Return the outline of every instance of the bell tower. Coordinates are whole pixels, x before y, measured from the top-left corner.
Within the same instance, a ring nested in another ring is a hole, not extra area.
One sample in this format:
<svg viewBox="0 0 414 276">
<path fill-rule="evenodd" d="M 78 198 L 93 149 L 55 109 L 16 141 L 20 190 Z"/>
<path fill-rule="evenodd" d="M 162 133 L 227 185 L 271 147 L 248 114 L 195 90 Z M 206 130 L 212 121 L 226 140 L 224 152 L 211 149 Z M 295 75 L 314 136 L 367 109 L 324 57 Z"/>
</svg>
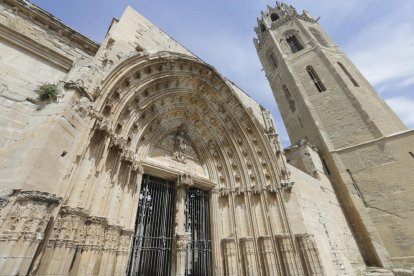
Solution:
<svg viewBox="0 0 414 276">
<path fill-rule="evenodd" d="M 348 221 L 367 265 L 378 266 L 386 266 L 392 264 L 413 265 L 414 261 L 414 232 L 409 224 L 414 225 L 414 204 L 412 198 L 414 194 L 414 174 L 412 169 L 414 165 L 414 132 L 406 127 L 374 89 L 361 73 L 310 14 L 307 10 L 299 14 L 293 6 L 277 2 L 275 7 L 268 7 L 257 20 L 255 46 L 285 124 L 290 140 L 294 144 L 304 139 L 318 148 L 326 170 L 329 175 Z M 408 246 L 396 238 L 403 233 L 412 246 Z M 399 219 L 400 214 L 408 215 L 409 219 Z"/>
</svg>

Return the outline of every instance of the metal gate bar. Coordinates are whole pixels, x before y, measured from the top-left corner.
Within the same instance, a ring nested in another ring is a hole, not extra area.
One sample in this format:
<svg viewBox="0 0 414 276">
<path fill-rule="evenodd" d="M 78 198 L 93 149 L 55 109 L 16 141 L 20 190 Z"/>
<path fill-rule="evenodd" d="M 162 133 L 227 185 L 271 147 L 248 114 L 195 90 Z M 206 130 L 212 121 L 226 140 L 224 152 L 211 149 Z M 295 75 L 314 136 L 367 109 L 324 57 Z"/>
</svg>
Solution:
<svg viewBox="0 0 414 276">
<path fill-rule="evenodd" d="M 175 195 L 174 182 L 165 180 L 148 175 L 144 175 L 143 177 L 139 199 L 138 210 L 132 252 L 129 264 L 128 275 L 149 275 L 153 276 L 162 275 L 170 275 L 171 271 L 171 260 L 172 238 Z"/>
<path fill-rule="evenodd" d="M 208 192 L 195 188 L 190 188 L 187 190 L 186 203 L 186 231 L 191 233 L 191 239 L 187 249 L 186 260 L 186 266 L 185 275 L 198 276 L 211 276 L 211 247 L 209 203 Z"/>
</svg>

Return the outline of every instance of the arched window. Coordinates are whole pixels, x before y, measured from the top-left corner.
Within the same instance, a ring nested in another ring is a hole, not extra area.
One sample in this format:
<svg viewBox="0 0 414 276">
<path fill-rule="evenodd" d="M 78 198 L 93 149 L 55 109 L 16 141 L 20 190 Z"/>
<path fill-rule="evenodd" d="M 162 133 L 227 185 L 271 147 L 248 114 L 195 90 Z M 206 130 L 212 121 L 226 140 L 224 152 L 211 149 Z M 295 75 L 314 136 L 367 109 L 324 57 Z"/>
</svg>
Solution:
<svg viewBox="0 0 414 276">
<path fill-rule="evenodd" d="M 295 112 L 296 108 L 294 100 L 293 100 L 291 95 L 287 87 L 285 86 L 287 85 L 283 85 L 283 91 L 286 98 L 289 104 L 289 107 L 292 112 Z"/>
<path fill-rule="evenodd" d="M 276 13 L 272 13 L 270 16 L 270 18 L 272 21 L 273 22 L 274 22 L 280 18 L 278 14 Z"/>
<path fill-rule="evenodd" d="M 265 32 L 266 30 L 266 26 L 262 23 L 261 22 L 260 27 L 261 32 Z"/>
<path fill-rule="evenodd" d="M 329 47 L 329 46 L 327 42 L 319 31 L 313 28 L 310 28 L 310 31 L 318 42 L 319 42 L 319 44 L 325 47 Z"/>
<path fill-rule="evenodd" d="M 337 62 L 338 64 L 341 68 L 351 81 L 355 87 L 360 87 L 356 80 L 353 77 L 344 66 L 344 65 L 339 62 Z"/>
<path fill-rule="evenodd" d="M 294 34 L 290 33 L 289 33 L 287 34 L 286 35 L 286 41 L 288 44 L 293 54 L 294 53 L 295 53 L 305 48 L 304 47 L 302 44 Z"/>
<path fill-rule="evenodd" d="M 315 85 L 319 92 L 322 92 L 326 91 L 326 88 L 315 71 L 312 66 L 307 66 L 306 69 L 311 79 Z"/>
<path fill-rule="evenodd" d="M 278 66 L 278 62 L 276 57 L 272 51 L 269 55 L 269 61 L 270 63 L 273 67 L 275 70 Z"/>
</svg>

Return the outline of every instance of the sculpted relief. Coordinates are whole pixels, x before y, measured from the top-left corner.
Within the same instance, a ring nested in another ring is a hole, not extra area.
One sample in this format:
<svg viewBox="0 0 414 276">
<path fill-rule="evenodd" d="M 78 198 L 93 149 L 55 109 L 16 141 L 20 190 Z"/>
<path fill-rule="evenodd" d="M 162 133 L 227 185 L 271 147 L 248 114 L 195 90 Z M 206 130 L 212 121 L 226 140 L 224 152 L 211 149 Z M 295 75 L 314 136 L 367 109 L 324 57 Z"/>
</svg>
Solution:
<svg viewBox="0 0 414 276">
<path fill-rule="evenodd" d="M 148 158 L 152 161 L 165 164 L 166 166 L 190 172 L 206 178 L 207 174 L 204 168 L 204 162 L 202 161 L 192 145 L 192 142 L 187 134 L 186 126 L 182 124 L 171 133 L 164 136 L 156 142 L 154 144 L 149 153 Z"/>
</svg>

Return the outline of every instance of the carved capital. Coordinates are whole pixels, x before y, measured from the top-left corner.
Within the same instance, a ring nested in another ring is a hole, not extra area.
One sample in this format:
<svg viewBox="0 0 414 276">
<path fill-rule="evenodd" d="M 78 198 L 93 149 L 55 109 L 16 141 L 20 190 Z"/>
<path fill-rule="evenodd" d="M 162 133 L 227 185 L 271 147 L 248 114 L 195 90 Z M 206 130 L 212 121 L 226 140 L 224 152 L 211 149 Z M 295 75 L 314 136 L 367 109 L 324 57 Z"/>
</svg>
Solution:
<svg viewBox="0 0 414 276">
<path fill-rule="evenodd" d="M 177 184 L 178 187 L 187 186 L 192 186 L 193 184 L 193 180 L 191 175 L 187 173 L 185 173 L 180 175 L 179 174 L 179 178 Z"/>
<path fill-rule="evenodd" d="M 63 198 L 59 197 L 58 198 L 55 194 L 45 193 L 47 192 L 31 191 L 22 191 L 24 192 L 20 192 L 17 198 L 17 201 L 28 201 L 26 200 L 45 202 L 47 203 L 59 205 L 63 200 Z"/>
<path fill-rule="evenodd" d="M 69 206 L 63 206 L 60 211 L 61 214 L 64 215 L 73 215 L 83 217 L 88 217 L 89 215 L 89 211 L 86 209 L 78 207 L 74 208 Z"/>
<path fill-rule="evenodd" d="M 190 241 L 191 235 L 190 233 L 186 233 L 184 234 L 177 234 L 176 237 L 176 243 L 177 251 L 186 251 L 187 249 L 187 247 Z"/>
<path fill-rule="evenodd" d="M 132 169 L 138 173 L 138 174 L 142 175 L 144 173 L 144 169 L 141 162 L 137 160 L 133 160 L 132 165 Z"/>
<path fill-rule="evenodd" d="M 225 238 L 221 241 L 224 248 L 224 254 L 227 256 L 232 256 L 236 254 L 236 250 L 235 239 L 233 238 Z"/>
<path fill-rule="evenodd" d="M 112 133 L 112 127 L 113 125 L 111 120 L 107 118 L 103 118 L 103 116 L 98 114 L 99 115 L 96 115 L 97 122 L 96 120 L 95 128 L 96 128 L 105 132 L 109 134 Z"/>
<path fill-rule="evenodd" d="M 273 192 L 273 193 L 277 191 L 277 188 L 273 185 L 268 184 L 266 187 L 266 190 L 269 192 Z"/>
<path fill-rule="evenodd" d="M 124 149 L 121 154 L 121 158 L 132 163 L 134 160 L 134 152 L 128 149 Z"/>
<path fill-rule="evenodd" d="M 119 147 L 120 149 L 124 149 L 126 146 L 126 142 L 125 138 L 116 136 L 115 135 L 110 138 L 112 138 L 111 142 L 112 141 L 114 145 Z"/>
<path fill-rule="evenodd" d="M 107 225 L 108 223 L 107 218 L 103 217 L 102 217 L 90 216 L 92 217 L 88 217 L 86 221 L 87 224 L 96 224 Z"/>
<path fill-rule="evenodd" d="M 289 181 L 284 181 L 286 182 L 281 182 L 280 184 L 281 188 L 289 192 L 292 190 L 294 183 L 295 182 Z"/>
</svg>

